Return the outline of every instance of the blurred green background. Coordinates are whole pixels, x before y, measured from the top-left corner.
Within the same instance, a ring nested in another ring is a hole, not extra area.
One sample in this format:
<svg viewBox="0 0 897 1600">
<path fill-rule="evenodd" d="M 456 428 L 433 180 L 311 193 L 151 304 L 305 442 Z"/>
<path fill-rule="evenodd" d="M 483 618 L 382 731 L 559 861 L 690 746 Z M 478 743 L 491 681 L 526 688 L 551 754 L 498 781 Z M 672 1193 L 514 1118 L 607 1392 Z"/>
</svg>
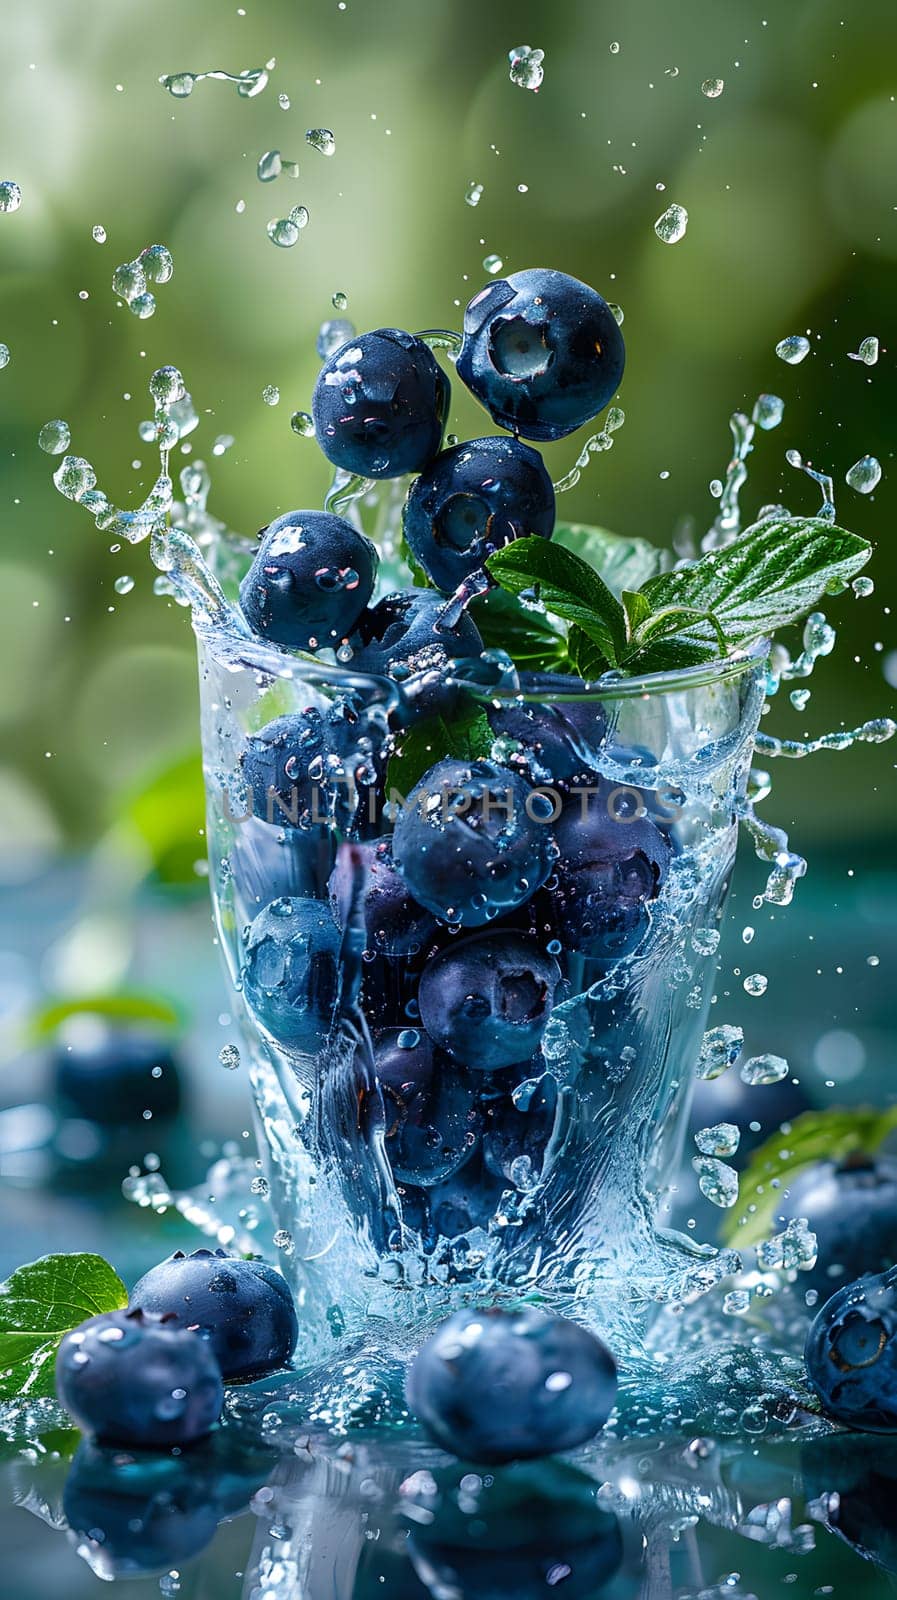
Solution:
<svg viewBox="0 0 897 1600">
<path fill-rule="evenodd" d="M 795 712 L 782 695 L 765 726 L 794 738 L 893 710 L 897 638 L 885 603 L 894 586 L 894 355 L 888 350 L 897 241 L 897 116 L 892 77 L 897 11 L 883 0 L 846 8 L 835 0 L 685 0 L 559 0 L 553 7 L 501 0 L 248 0 L 245 8 L 210 0 L 181 5 L 95 0 L 89 9 L 36 0 L 5 11 L 0 167 L 23 188 L 22 209 L 0 219 L 0 337 L 12 354 L 0 377 L 0 733 L 0 871 L 19 880 L 59 849 L 98 838 L 152 774 L 196 750 L 196 694 L 188 618 L 154 593 L 147 549 L 111 551 L 83 512 L 58 497 L 36 435 L 45 420 L 62 416 L 114 499 L 134 505 L 153 481 L 154 452 L 138 440 L 151 370 L 165 361 L 181 366 L 203 421 L 188 448 L 214 465 L 213 511 L 250 534 L 287 507 L 320 504 L 327 473 L 314 445 L 290 432 L 290 412 L 308 405 L 316 369 L 315 333 L 342 289 L 356 325 L 459 326 L 463 304 L 486 279 L 482 258 L 497 252 L 507 270 L 544 263 L 582 276 L 624 307 L 629 364 L 620 397 L 627 425 L 563 504 L 567 515 L 668 544 L 684 518 L 704 529 L 716 510 L 707 486 L 727 462 L 729 412 L 771 389 L 787 401 L 784 426 L 759 441 L 745 501 L 748 512 L 781 497 L 795 510 L 816 510 L 816 487 L 784 465 L 788 446 L 835 473 L 839 521 L 876 541 L 874 597 L 832 603 L 840 648 L 818 671 L 807 711 Z M 878 855 L 893 826 L 892 747 L 780 769 L 767 815 L 799 823 L 797 844 L 817 850 L 859 834 Z M 112 295 L 112 270 L 154 241 L 170 247 L 176 268 L 151 320 L 139 321 Z M 265 92 L 244 100 L 225 82 L 201 82 L 187 101 L 174 101 L 156 81 L 162 72 L 257 66 L 277 59 Z M 508 50 L 524 41 L 545 51 L 545 83 L 533 94 L 508 80 Z M 275 248 L 265 224 L 301 201 L 312 218 L 293 250 Z M 882 485 L 866 500 L 844 486 L 844 470 L 867 451 L 882 459 Z M 186 797 L 187 841 L 165 841 L 171 875 L 184 876 L 203 847 Z M 672 200 L 689 210 L 688 235 L 674 247 L 659 242 L 652 223 Z M 259 184 L 255 163 L 271 147 L 300 163 L 300 179 Z M 464 435 L 484 430 L 484 417 L 456 383 L 451 429 Z M 807 331 L 813 353 L 797 368 L 775 358 L 777 340 Z M 306 128 L 332 128 L 337 153 L 329 160 L 305 144 Z M 577 437 L 546 449 L 555 478 L 573 462 Z M 870 333 L 884 346 L 875 368 L 847 359 Z M 211 441 L 226 432 L 236 443 L 213 462 Z M 701 94 L 703 79 L 725 80 L 718 99 Z M 484 186 L 476 209 L 464 202 L 472 180 Z M 136 581 L 123 597 L 112 586 L 124 573 Z M 261 399 L 270 384 L 281 390 L 277 407 Z"/>
</svg>

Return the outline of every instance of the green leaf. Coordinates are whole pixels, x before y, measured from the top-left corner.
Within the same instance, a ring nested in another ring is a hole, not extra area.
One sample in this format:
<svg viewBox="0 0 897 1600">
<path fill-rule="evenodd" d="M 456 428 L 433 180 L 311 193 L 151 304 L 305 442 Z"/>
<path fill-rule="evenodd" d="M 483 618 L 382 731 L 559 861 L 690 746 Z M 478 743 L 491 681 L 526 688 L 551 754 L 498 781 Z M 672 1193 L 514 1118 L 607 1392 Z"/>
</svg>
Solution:
<svg viewBox="0 0 897 1600">
<path fill-rule="evenodd" d="M 552 666 L 563 662 L 566 652 L 566 643 L 563 633 L 556 628 L 543 610 L 523 604 L 518 598 L 503 588 L 494 588 L 473 602 L 469 610 L 487 649 L 503 649 L 517 665 L 532 669 Z"/>
<path fill-rule="evenodd" d="M 666 555 L 644 539 L 621 536 L 599 527 L 557 523 L 552 536 L 552 543 L 572 551 L 596 571 L 613 594 L 621 596 L 623 589 L 635 591 L 650 578 L 661 571 Z"/>
<path fill-rule="evenodd" d="M 109 1264 L 100 1256 L 92 1254 L 52 1254 L 18 1268 L 0 1287 L 0 1400 L 46 1397 L 55 1394 L 54 1360 L 59 1343 L 66 1333 L 94 1315 L 122 1308 L 128 1303 L 128 1290 Z"/>
<path fill-rule="evenodd" d="M 88 995 L 75 999 L 60 999 L 47 1002 L 30 1017 L 27 1027 L 28 1039 L 35 1044 L 51 1036 L 64 1021 L 75 1015 L 87 1014 L 100 1016 L 127 1024 L 133 1022 L 149 1022 L 167 1027 L 180 1028 L 184 1023 L 183 1014 L 171 1003 L 160 996 L 136 993 L 121 993 L 110 995 Z"/>
<path fill-rule="evenodd" d="M 495 739 L 486 716 L 478 705 L 472 705 L 447 723 L 439 716 L 415 722 L 398 735 L 395 749 L 389 760 L 386 783 L 387 798 L 394 789 L 405 797 L 435 763 L 447 757 L 465 761 L 472 761 L 488 756 Z"/>
<path fill-rule="evenodd" d="M 655 614 L 678 606 L 713 615 L 731 651 L 749 644 L 809 613 L 833 581 L 846 581 L 862 568 L 872 552 L 868 542 L 819 518 L 772 518 L 747 529 L 732 545 L 711 552 L 686 567 L 651 578 L 641 588 Z M 709 621 L 691 621 L 677 630 L 691 650 L 704 646 L 704 661 L 720 654 L 715 629 Z M 640 670 L 661 670 L 669 660 L 662 644 L 660 650 L 646 646 L 627 660 L 628 667 Z"/>
<path fill-rule="evenodd" d="M 623 608 L 595 571 L 578 556 L 561 546 L 534 535 L 514 541 L 493 554 L 486 563 L 489 572 L 502 586 L 515 594 L 536 590 L 548 610 L 567 621 L 578 625 L 599 648 L 612 666 L 617 664 L 626 647 L 626 623 Z"/>
<path fill-rule="evenodd" d="M 567 642 L 567 651 L 569 665 L 575 673 L 588 682 L 592 682 L 609 669 L 610 664 L 601 650 L 583 630 L 575 624 L 570 626 Z"/>
<path fill-rule="evenodd" d="M 621 599 L 626 616 L 629 637 L 632 638 L 641 623 L 645 621 L 651 614 L 651 606 L 646 596 L 640 593 L 629 590 L 622 590 Z"/>
<path fill-rule="evenodd" d="M 153 773 L 141 786 L 124 797 L 119 810 L 119 817 L 135 829 L 149 850 L 156 873 L 166 882 L 197 884 L 193 864 L 197 858 L 204 856 L 205 797 L 200 753 L 198 749 Z"/>
<path fill-rule="evenodd" d="M 855 1152 L 873 1155 L 891 1132 L 897 1129 L 897 1109 L 897 1105 L 883 1112 L 869 1108 L 833 1109 L 819 1112 L 809 1111 L 795 1118 L 788 1134 L 777 1131 L 754 1152 L 740 1180 L 738 1203 L 725 1219 L 722 1232 L 725 1243 L 740 1247 L 759 1243 L 776 1230 L 774 1219 L 780 1209 L 784 1190 L 802 1170 L 822 1160 L 840 1161 Z"/>
</svg>

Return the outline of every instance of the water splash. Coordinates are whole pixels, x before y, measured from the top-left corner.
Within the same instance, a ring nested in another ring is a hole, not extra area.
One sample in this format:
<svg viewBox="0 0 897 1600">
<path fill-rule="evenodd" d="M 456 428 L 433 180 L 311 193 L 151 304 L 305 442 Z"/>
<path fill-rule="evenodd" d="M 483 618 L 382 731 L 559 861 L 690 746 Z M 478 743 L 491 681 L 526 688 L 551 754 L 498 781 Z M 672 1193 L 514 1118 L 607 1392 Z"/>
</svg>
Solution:
<svg viewBox="0 0 897 1600">
<path fill-rule="evenodd" d="M 559 480 L 553 486 L 556 494 L 561 494 L 575 487 L 578 483 L 593 454 L 602 453 L 612 448 L 614 442 L 613 435 L 625 423 L 625 414 L 619 407 L 611 407 L 608 412 L 603 429 L 586 441 L 572 468 Z"/>
<path fill-rule="evenodd" d="M 9 363 L 11 359 L 11 353 L 9 347 L 4 343 L 0 343 L 0 369 L 6 367 Z"/>
<path fill-rule="evenodd" d="M 475 181 L 471 181 L 468 185 L 464 197 L 466 203 L 473 208 L 477 207 L 484 192 L 484 185 Z"/>
<path fill-rule="evenodd" d="M 756 738 L 756 750 L 769 757 L 778 758 L 799 759 L 823 750 L 832 751 L 842 751 L 861 743 L 879 744 L 889 741 L 897 732 L 897 723 L 886 717 L 870 719 L 852 730 L 843 729 L 824 734 L 815 739 L 805 741 L 785 740 L 759 733 Z"/>
<path fill-rule="evenodd" d="M 801 363 L 809 353 L 811 348 L 809 339 L 802 335 L 790 335 L 779 341 L 775 347 L 775 354 L 788 365 L 796 365 Z"/>
<path fill-rule="evenodd" d="M 120 264 L 115 270 L 112 277 L 112 290 L 120 300 L 127 304 L 132 313 L 142 320 L 155 314 L 156 304 L 155 296 L 148 290 L 148 284 L 162 285 L 170 281 L 174 271 L 173 259 L 167 247 L 161 244 L 147 246 L 135 259 Z"/>
<path fill-rule="evenodd" d="M 666 244 L 675 244 L 685 237 L 689 220 L 686 208 L 676 203 L 671 203 L 668 207 L 654 223 L 654 231 L 658 238 Z"/>
<path fill-rule="evenodd" d="M 789 466 L 803 472 L 819 485 L 822 495 L 822 503 L 817 516 L 824 520 L 834 521 L 836 514 L 834 500 L 833 480 L 831 475 L 815 470 L 810 463 L 804 461 L 799 451 L 789 448 L 784 456 Z"/>
<path fill-rule="evenodd" d="M 244 98 L 252 98 L 261 93 L 267 85 L 270 72 L 275 64 L 272 60 L 263 67 L 243 70 L 235 75 L 221 69 L 210 69 L 198 72 L 184 71 L 161 75 L 158 81 L 175 99 L 184 99 L 191 95 L 197 83 L 206 80 L 217 80 L 235 84 L 239 95 Z"/>
<path fill-rule="evenodd" d="M 877 487 L 882 475 L 882 468 L 878 459 L 871 455 L 865 455 L 846 471 L 845 478 L 847 483 L 854 491 L 865 495 L 870 493 Z"/>
<path fill-rule="evenodd" d="M 267 233 L 272 242 L 280 248 L 292 248 L 298 241 L 302 230 L 308 225 L 309 213 L 306 207 L 300 204 L 292 208 L 287 218 L 271 219 L 267 225 Z"/>
<path fill-rule="evenodd" d="M 511 82 L 520 87 L 537 92 L 544 79 L 544 51 L 527 45 L 512 48 L 509 52 L 509 75 Z"/>
<path fill-rule="evenodd" d="M 284 158 L 279 150 L 274 149 L 265 152 L 259 157 L 257 165 L 257 176 L 260 182 L 266 183 L 274 181 L 282 175 L 295 179 L 299 177 L 299 167 L 297 162 Z"/>
<path fill-rule="evenodd" d="M 868 336 L 861 341 L 857 352 L 848 352 L 849 359 L 871 366 L 876 364 L 879 358 L 879 339 L 875 336 Z"/>
<path fill-rule="evenodd" d="M 306 131 L 305 138 L 310 147 L 326 157 L 332 157 L 336 149 L 336 144 L 333 132 L 326 128 L 313 128 Z"/>
</svg>

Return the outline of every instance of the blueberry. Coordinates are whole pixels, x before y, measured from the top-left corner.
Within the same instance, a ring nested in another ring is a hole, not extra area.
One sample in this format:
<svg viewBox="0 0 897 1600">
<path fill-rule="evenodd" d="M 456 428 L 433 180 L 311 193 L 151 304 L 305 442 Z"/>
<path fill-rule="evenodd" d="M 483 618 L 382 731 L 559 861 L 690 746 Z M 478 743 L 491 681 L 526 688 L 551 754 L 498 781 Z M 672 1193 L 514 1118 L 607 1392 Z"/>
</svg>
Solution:
<svg viewBox="0 0 897 1600">
<path fill-rule="evenodd" d="M 503 1195 L 509 1188 L 509 1182 L 498 1176 L 485 1165 L 482 1153 L 478 1152 L 458 1173 L 428 1191 L 428 1219 L 431 1240 L 456 1239 L 476 1229 L 487 1231 L 499 1207 Z"/>
<path fill-rule="evenodd" d="M 390 478 L 421 471 L 439 451 L 450 399 L 450 384 L 421 338 L 393 328 L 383 328 L 351 339 L 326 360 L 317 379 L 311 404 L 317 440 L 329 462 L 349 473 L 377 479 Z"/>
<path fill-rule="evenodd" d="M 512 766 L 525 768 L 535 782 L 562 785 L 579 776 L 583 785 L 596 784 L 595 763 L 605 735 L 606 715 L 602 703 L 584 696 L 584 685 L 581 679 L 558 673 L 520 671 L 519 676 L 520 698 L 491 704 L 488 713 L 490 725 L 496 736 L 519 745 L 521 750 L 505 757 Z"/>
<path fill-rule="evenodd" d="M 56 1387 L 59 1400 L 81 1430 L 102 1440 L 137 1446 L 183 1445 L 209 1432 L 221 1414 L 224 1387 L 218 1363 L 208 1339 L 173 1318 L 131 1309 L 96 1315 L 66 1335 L 59 1347 L 56 1363 Z"/>
<path fill-rule="evenodd" d="M 131 1290 L 130 1307 L 156 1313 L 174 1313 L 184 1325 L 195 1326 L 207 1335 L 225 1380 L 240 1380 L 268 1373 L 289 1363 L 298 1335 L 297 1315 L 290 1290 L 280 1273 L 262 1261 L 233 1256 L 221 1249 L 199 1248 L 187 1256 L 180 1250 L 147 1272 Z"/>
<path fill-rule="evenodd" d="M 809 1379 L 828 1415 L 852 1428 L 874 1432 L 897 1431 L 897 1268 L 892 1268 L 883 1274 L 862 1276 L 833 1295 L 816 1315 L 806 1339 L 805 1356 Z"/>
<path fill-rule="evenodd" d="M 364 911 L 367 951 L 391 957 L 417 955 L 435 931 L 436 923 L 433 915 L 414 900 L 404 879 L 393 865 L 391 839 L 382 838 L 363 848 L 367 871 Z M 328 885 L 335 913 L 342 926 L 348 911 L 351 889 L 350 871 L 345 856 L 341 850 Z"/>
<path fill-rule="evenodd" d="M 555 522 L 555 496 L 551 480 L 538 453 L 518 440 L 501 436 L 476 439 L 441 452 L 412 484 L 403 513 L 404 535 L 412 552 L 437 588 L 452 594 L 469 575 L 483 567 L 488 555 L 521 536 L 534 535 L 550 538 Z"/>
<path fill-rule="evenodd" d="M 464 342 L 457 363 L 457 374 L 499 425 L 533 440 L 557 440 L 594 418 L 609 402 L 621 382 L 625 356 L 622 333 L 606 301 L 590 287 L 559 271 L 532 268 L 492 282 L 471 300 L 464 314 Z"/>
<path fill-rule="evenodd" d="M 414 897 L 445 922 L 471 927 L 481 926 L 500 914 L 526 902 L 548 877 L 555 852 L 549 821 L 553 811 L 551 799 L 530 788 L 522 777 L 489 761 L 462 762 L 448 757 L 431 768 L 409 794 L 394 827 L 393 856 Z"/>
<path fill-rule="evenodd" d="M 372 594 L 379 560 L 375 547 L 346 520 L 326 512 L 300 510 L 284 514 L 264 529 L 261 547 L 239 588 L 242 612 L 253 631 L 268 640 L 288 648 L 307 651 L 337 645 L 353 631 Z"/>
<path fill-rule="evenodd" d="M 181 1101 L 179 1067 L 170 1040 L 141 1028 L 113 1027 L 97 1016 L 78 1014 L 63 1027 L 55 1047 L 52 1064 L 57 1095 L 67 1110 L 75 1116 L 108 1128 L 145 1123 L 145 1113 L 149 1111 L 154 1119 L 170 1118 L 178 1111 Z"/>
<path fill-rule="evenodd" d="M 803 1448 L 801 1454 L 804 1499 L 824 1505 L 825 1525 L 865 1559 L 874 1561 L 890 1573 L 897 1574 L 897 1524 L 893 1513 L 897 1494 L 897 1448 L 888 1440 L 878 1437 L 870 1450 L 870 1441 L 861 1435 L 837 1433 L 824 1437 L 813 1437 Z"/>
<path fill-rule="evenodd" d="M 570 1449 L 591 1439 L 604 1425 L 614 1404 L 617 1384 L 615 1360 L 594 1334 L 565 1319 L 524 1307 L 512 1312 L 498 1308 L 461 1310 L 450 1317 L 424 1345 L 408 1371 L 407 1398 L 420 1423 L 438 1445 L 463 1459 L 491 1464 L 546 1455 Z"/>
<path fill-rule="evenodd" d="M 633 952 L 641 942 L 649 922 L 648 904 L 655 899 L 669 867 L 671 848 L 661 832 L 647 816 L 625 821 L 610 816 L 602 796 L 586 800 L 580 797 L 567 805 L 556 825 L 556 839 L 560 855 L 557 866 L 557 916 L 565 946 L 599 960 L 614 959 Z"/>
<path fill-rule="evenodd" d="M 542 952 L 535 940 L 508 933 L 486 933 L 449 947 L 427 963 L 420 981 L 419 994 L 421 1021 L 434 1041 L 473 1068 L 489 1072 L 530 1058 L 537 1050 L 550 1015 L 561 974 L 557 961 Z"/>
<path fill-rule="evenodd" d="M 319 856 L 320 836 L 311 843 L 308 832 L 272 826 L 250 814 L 236 826 L 228 854 L 229 871 L 239 895 L 239 916 L 244 923 L 277 898 L 294 898 L 317 894 L 322 880 L 326 881 L 332 855 L 329 835 L 324 842 L 325 858 L 322 865 Z M 282 815 L 274 806 L 275 817 Z"/>
<path fill-rule="evenodd" d="M 785 1192 L 779 1215 L 786 1221 L 804 1216 L 817 1239 L 818 1258 L 811 1272 L 801 1274 L 801 1280 L 827 1295 L 842 1282 L 862 1275 L 880 1273 L 897 1261 L 897 1160 L 884 1156 L 874 1159 L 858 1153 L 838 1162 L 822 1161 L 798 1173 Z"/>
<path fill-rule="evenodd" d="M 332 1021 L 338 994 L 340 934 L 328 903 L 310 899 L 283 897 L 272 902 L 256 917 L 244 935 L 245 961 L 240 975 L 244 996 L 261 1026 L 282 1046 L 315 1055 L 321 1048 Z"/>
<path fill-rule="evenodd" d="M 314 707 L 280 716 L 249 737 L 239 760 L 251 797 L 251 815 L 281 828 L 312 828 L 321 824 L 350 832 L 364 826 L 370 810 L 367 791 L 380 780 L 380 745 L 382 740 L 365 715 L 356 711 L 348 701 L 340 701 L 323 713 Z"/>
<path fill-rule="evenodd" d="M 465 610 L 456 621 L 446 622 L 446 601 L 431 591 L 410 588 L 383 598 L 360 619 L 359 630 L 361 646 L 352 663 L 359 671 L 391 678 L 413 695 L 416 707 L 424 714 L 439 712 L 449 714 L 458 700 L 458 691 L 447 687 L 443 680 L 448 659 L 477 657 L 484 649 L 478 630 Z"/>
<path fill-rule="evenodd" d="M 481 1121 L 476 1104 L 476 1092 L 470 1074 L 440 1053 L 419 1029 L 390 1029 L 376 1036 L 374 1043 L 374 1071 L 380 1094 L 376 1104 L 372 1096 L 363 1096 L 362 1127 L 381 1120 L 385 1130 L 385 1146 L 395 1178 L 400 1182 L 428 1188 L 446 1179 L 471 1158 L 478 1144 Z"/>
<path fill-rule="evenodd" d="M 531 1076 L 516 1085 L 513 1091 L 495 1095 L 484 1103 L 485 1118 L 482 1148 L 485 1165 L 494 1174 L 523 1191 L 531 1189 L 541 1174 L 547 1147 L 555 1126 L 558 1102 L 557 1080 L 534 1062 Z"/>
</svg>

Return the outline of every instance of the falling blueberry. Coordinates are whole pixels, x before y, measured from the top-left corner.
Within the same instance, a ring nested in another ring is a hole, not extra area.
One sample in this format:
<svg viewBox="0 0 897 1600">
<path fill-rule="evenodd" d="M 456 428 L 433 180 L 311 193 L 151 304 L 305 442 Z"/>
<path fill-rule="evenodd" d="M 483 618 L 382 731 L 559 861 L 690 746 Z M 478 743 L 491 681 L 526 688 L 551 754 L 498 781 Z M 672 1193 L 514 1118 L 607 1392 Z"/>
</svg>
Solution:
<svg viewBox="0 0 897 1600">
<path fill-rule="evenodd" d="M 376 548 L 347 521 L 324 511 L 303 511 L 285 513 L 263 531 L 261 547 L 239 588 L 242 612 L 253 631 L 271 642 L 293 649 L 308 651 L 337 645 L 353 631 L 372 594 L 378 563 Z"/>
<path fill-rule="evenodd" d="M 353 474 L 376 479 L 390 478 L 421 471 L 439 451 L 450 398 L 450 385 L 427 346 L 417 336 L 392 328 L 383 328 L 352 338 L 325 361 L 315 384 L 312 406 L 316 437 L 324 454 L 335 466 Z"/>
</svg>

